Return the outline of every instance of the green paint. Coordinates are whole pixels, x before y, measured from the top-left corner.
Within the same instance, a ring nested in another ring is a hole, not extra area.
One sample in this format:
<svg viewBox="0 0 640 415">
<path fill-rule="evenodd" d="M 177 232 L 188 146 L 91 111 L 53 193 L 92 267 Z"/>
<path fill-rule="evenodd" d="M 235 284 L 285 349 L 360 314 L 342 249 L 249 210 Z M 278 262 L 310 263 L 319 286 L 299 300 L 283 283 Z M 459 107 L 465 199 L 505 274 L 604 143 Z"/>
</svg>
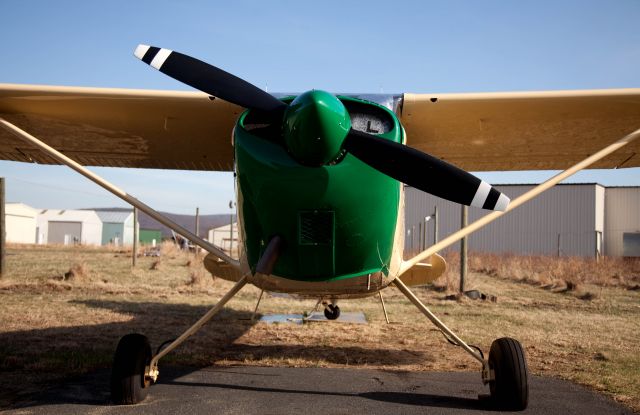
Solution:
<svg viewBox="0 0 640 415">
<path fill-rule="evenodd" d="M 158 245 L 162 242 L 162 235 L 160 230 L 146 229 L 139 229 L 139 240 L 141 244 L 151 244 L 154 239 Z"/>
<path fill-rule="evenodd" d="M 274 269 L 275 275 L 296 280 L 317 281 L 343 279 L 379 271 L 387 271 L 392 252 L 401 187 L 399 182 L 375 170 L 348 153 L 337 162 L 315 167 L 304 166 L 294 159 L 287 150 L 284 138 L 273 134 L 265 138 L 249 133 L 244 127 L 249 112 L 245 112 L 239 119 L 235 132 L 236 167 L 238 190 L 238 206 L 241 217 L 241 229 L 246 246 L 249 264 L 253 270 L 270 237 L 280 235 L 284 241 L 283 249 Z M 367 106 L 376 107 L 391 121 L 392 129 L 379 137 L 402 143 L 402 130 L 395 115 L 385 108 L 369 102 L 343 97 L 339 97 L 348 107 Z"/>
<path fill-rule="evenodd" d="M 102 229 L 102 245 L 107 245 L 113 243 L 117 240 L 119 245 L 123 245 L 125 241 L 124 240 L 124 223 L 112 223 L 104 222 Z"/>
<path fill-rule="evenodd" d="M 304 165 L 317 167 L 335 160 L 340 154 L 342 144 L 351 127 L 350 117 L 345 107 L 337 97 L 325 91 L 313 90 L 300 95 L 292 101 L 285 112 L 284 121 L 284 137 L 286 145 L 291 155 L 300 163 Z"/>
</svg>

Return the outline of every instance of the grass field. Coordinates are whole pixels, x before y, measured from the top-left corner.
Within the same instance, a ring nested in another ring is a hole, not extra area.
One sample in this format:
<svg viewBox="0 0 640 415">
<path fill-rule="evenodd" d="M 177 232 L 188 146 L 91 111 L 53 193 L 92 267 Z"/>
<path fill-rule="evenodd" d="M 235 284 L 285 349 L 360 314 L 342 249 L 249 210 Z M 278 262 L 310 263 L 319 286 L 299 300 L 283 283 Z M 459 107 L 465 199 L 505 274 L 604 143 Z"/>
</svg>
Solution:
<svg viewBox="0 0 640 415">
<path fill-rule="evenodd" d="M 198 258 L 167 245 L 161 257 L 139 257 L 136 269 L 131 267 L 131 252 L 82 247 L 9 246 L 6 259 L 7 272 L 0 281 L 0 407 L 5 407 L 40 388 L 68 377 L 109 366 L 119 337 L 131 332 L 146 333 L 154 347 L 178 334 L 196 320 L 231 287 L 231 283 L 210 277 Z M 481 347 L 486 354 L 493 339 L 507 335 L 519 339 L 526 348 L 530 370 L 535 374 L 564 378 L 592 387 L 640 412 L 640 262 L 605 259 L 598 264 L 591 260 L 530 257 L 471 255 L 467 288 L 497 296 L 497 302 L 466 299 L 444 300 L 456 288 L 456 257 L 448 258 L 454 265 L 434 286 L 415 289 L 418 296 L 462 338 Z M 370 325 L 349 325 L 337 323 L 268 324 L 250 321 L 259 290 L 249 286 L 230 302 L 226 310 L 195 336 L 160 363 L 164 364 L 205 365 L 269 365 L 371 368 L 402 370 L 438 370 L 477 371 L 477 363 L 457 347 L 451 346 L 394 287 L 383 292 L 392 324 L 386 324 L 377 298 L 340 302 L 342 311 L 364 311 Z M 265 295 L 260 308 L 261 313 L 300 313 L 310 310 L 316 302 Z"/>
</svg>

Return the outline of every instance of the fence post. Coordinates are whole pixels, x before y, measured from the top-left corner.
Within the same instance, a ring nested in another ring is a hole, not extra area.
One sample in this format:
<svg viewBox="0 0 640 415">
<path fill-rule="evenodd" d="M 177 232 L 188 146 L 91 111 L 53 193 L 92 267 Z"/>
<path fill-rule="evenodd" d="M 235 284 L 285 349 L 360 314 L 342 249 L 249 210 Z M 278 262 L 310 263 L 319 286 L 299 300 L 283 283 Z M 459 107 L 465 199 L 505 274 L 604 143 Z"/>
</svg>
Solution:
<svg viewBox="0 0 640 415">
<path fill-rule="evenodd" d="M 5 179 L 2 177 L 0 177 L 0 279 L 5 271 L 5 243 L 6 239 L 5 216 Z"/>
<path fill-rule="evenodd" d="M 139 240 L 138 225 L 138 211 L 135 206 L 133 209 L 133 236 L 132 259 L 132 266 L 135 267 L 137 262 L 138 238 Z"/>
<path fill-rule="evenodd" d="M 439 219 L 438 213 L 438 209 L 436 205 L 434 208 L 434 245 L 439 242 L 438 241 L 439 223 L 438 221 Z"/>
<path fill-rule="evenodd" d="M 560 257 L 561 255 L 561 233 L 558 233 L 557 238 L 557 257 Z"/>
<path fill-rule="evenodd" d="M 467 249 L 468 251 L 467 242 L 467 238 L 466 236 L 461 239 L 460 252 L 460 293 L 464 292 L 465 281 L 467 273 Z M 465 228 L 468 223 L 468 207 L 464 204 L 461 208 L 461 229 Z"/>
<path fill-rule="evenodd" d="M 199 213 L 199 207 L 196 207 L 195 222 L 195 233 L 198 237 L 199 235 L 200 222 Z M 196 256 L 199 254 L 200 248 L 197 246 L 196 245 L 195 252 Z"/>
</svg>

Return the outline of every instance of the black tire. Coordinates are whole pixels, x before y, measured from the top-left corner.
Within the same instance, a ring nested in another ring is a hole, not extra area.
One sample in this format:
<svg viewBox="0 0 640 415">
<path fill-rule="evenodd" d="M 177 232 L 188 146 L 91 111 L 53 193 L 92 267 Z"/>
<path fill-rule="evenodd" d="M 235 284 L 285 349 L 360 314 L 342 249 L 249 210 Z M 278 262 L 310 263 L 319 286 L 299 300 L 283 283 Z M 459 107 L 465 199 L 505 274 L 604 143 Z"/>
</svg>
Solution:
<svg viewBox="0 0 640 415">
<path fill-rule="evenodd" d="M 326 307 L 325 306 L 324 313 L 325 317 L 329 320 L 335 320 L 339 318 L 340 314 L 340 309 L 338 305 L 330 304 Z"/>
<path fill-rule="evenodd" d="M 494 371 L 495 377 L 490 383 L 490 390 L 492 400 L 496 406 L 502 409 L 513 410 L 517 411 L 526 409 L 528 404 L 528 370 L 524 351 L 521 345 L 517 340 L 510 338 L 501 338 L 494 341 L 491 346 L 489 357 L 489 367 Z"/>
<path fill-rule="evenodd" d="M 121 338 L 118 344 L 114 357 L 112 369 L 110 386 L 111 390 L 111 398 L 114 404 L 125 405 L 135 404 L 143 401 L 146 397 L 150 387 L 151 383 L 145 380 L 145 367 L 150 363 L 152 355 L 151 348 L 148 339 L 144 336 L 140 334 L 128 334 Z"/>
</svg>

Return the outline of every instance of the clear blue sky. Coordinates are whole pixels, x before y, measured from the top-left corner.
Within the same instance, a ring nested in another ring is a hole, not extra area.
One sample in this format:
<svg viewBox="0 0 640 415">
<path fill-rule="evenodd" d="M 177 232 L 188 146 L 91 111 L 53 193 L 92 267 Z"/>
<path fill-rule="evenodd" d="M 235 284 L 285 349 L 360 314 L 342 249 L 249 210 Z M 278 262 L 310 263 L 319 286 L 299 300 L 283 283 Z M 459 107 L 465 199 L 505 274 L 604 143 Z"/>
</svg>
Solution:
<svg viewBox="0 0 640 415">
<path fill-rule="evenodd" d="M 0 82 L 162 89 L 190 89 L 137 61 L 131 53 L 139 42 L 177 50 L 208 61 L 273 92 L 293 92 L 316 88 L 339 92 L 463 92 L 640 87 L 640 1 L 406 1 L 226 1 L 41 1 L 1 0 L 0 15 Z M 180 213 L 192 213 L 197 205 L 205 213 L 226 213 L 234 192 L 230 173 L 186 172 L 98 168 L 93 169 L 155 208 Z M 20 163 L 0 162 L 0 176 L 7 177 L 7 199 L 38 207 L 61 208 L 108 206 L 125 206 L 119 200 L 64 167 L 36 166 Z M 640 185 L 640 169 L 584 172 L 570 181 L 597 182 L 607 185 Z M 552 172 L 479 173 L 493 183 L 536 182 L 548 178 Z"/>
</svg>

